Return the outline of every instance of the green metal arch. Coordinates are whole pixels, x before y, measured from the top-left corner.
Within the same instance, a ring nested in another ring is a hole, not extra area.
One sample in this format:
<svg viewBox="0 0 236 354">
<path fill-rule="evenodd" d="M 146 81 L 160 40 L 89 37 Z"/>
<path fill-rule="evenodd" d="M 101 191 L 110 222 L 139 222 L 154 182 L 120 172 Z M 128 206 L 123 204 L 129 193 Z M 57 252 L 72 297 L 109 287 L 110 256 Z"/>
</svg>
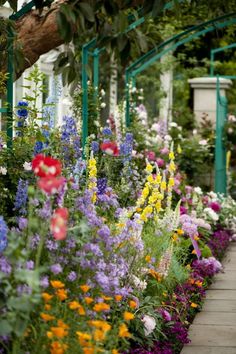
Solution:
<svg viewBox="0 0 236 354">
<path fill-rule="evenodd" d="M 215 54 L 229 49 L 236 48 L 236 43 L 232 43 L 232 44 L 225 46 L 217 48 L 211 50 L 210 55 L 210 76 L 214 76 L 214 60 Z"/>
<path fill-rule="evenodd" d="M 227 14 L 202 23 L 198 25 L 190 27 L 189 29 L 182 32 L 176 35 L 171 37 L 138 59 L 127 68 L 125 72 L 126 92 L 126 126 L 129 127 L 130 125 L 130 118 L 129 111 L 130 107 L 129 102 L 129 83 L 132 78 L 135 78 L 136 75 L 144 70 L 158 60 L 164 55 L 174 50 L 180 46 L 189 42 L 209 32 L 213 31 L 217 29 L 236 24 L 236 12 L 232 12 L 234 13 Z M 189 33 L 189 36 L 183 39 L 180 39 L 188 35 Z M 191 35 L 190 33 L 194 31 L 197 31 Z M 179 40 L 176 42 L 174 41 Z"/>
</svg>

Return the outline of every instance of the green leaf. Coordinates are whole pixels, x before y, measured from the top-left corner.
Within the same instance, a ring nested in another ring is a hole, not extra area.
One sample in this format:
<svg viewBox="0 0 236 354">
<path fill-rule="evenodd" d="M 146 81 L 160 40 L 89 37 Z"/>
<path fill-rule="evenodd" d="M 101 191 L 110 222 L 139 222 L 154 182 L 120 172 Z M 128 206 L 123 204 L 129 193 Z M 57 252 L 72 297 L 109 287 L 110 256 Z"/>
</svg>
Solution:
<svg viewBox="0 0 236 354">
<path fill-rule="evenodd" d="M 70 42 L 73 36 L 73 32 L 70 24 L 67 20 L 67 19 L 64 13 L 60 12 L 58 12 L 57 15 L 57 21 L 59 32 L 61 36 L 66 42 Z"/>
<path fill-rule="evenodd" d="M 94 22 L 95 21 L 95 17 L 94 14 L 93 9 L 88 3 L 82 2 L 78 4 L 78 6 L 86 19 L 90 22 Z"/>
<path fill-rule="evenodd" d="M 12 331 L 12 327 L 7 320 L 0 320 L 0 334 L 1 336 L 5 335 L 9 335 Z"/>
</svg>

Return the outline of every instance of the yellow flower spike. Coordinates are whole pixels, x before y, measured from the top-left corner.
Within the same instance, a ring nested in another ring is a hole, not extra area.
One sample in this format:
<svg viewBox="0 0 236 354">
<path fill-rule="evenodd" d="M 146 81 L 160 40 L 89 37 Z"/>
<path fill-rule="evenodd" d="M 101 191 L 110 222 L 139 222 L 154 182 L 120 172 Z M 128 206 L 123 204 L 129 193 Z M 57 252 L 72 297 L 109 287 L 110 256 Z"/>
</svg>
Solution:
<svg viewBox="0 0 236 354">
<path fill-rule="evenodd" d="M 183 235 L 184 233 L 185 232 L 181 229 L 177 229 L 177 234 L 179 235 Z"/>
<path fill-rule="evenodd" d="M 152 173 L 153 169 L 153 166 L 152 165 L 148 163 L 146 167 L 146 172 L 151 173 Z"/>
<path fill-rule="evenodd" d="M 181 148 L 180 144 L 178 144 L 177 149 L 178 154 L 181 154 L 182 152 L 182 148 Z"/>
<path fill-rule="evenodd" d="M 177 242 L 179 238 L 178 234 L 174 233 L 172 236 L 172 240 L 175 242 Z"/>
<path fill-rule="evenodd" d="M 160 212 L 162 208 L 160 199 L 158 202 L 157 200 L 157 203 L 155 205 L 156 211 L 159 212 Z"/>
<path fill-rule="evenodd" d="M 153 183 L 154 181 L 153 177 L 150 173 L 150 175 L 148 175 L 147 180 L 149 183 Z"/>
<path fill-rule="evenodd" d="M 175 183 L 175 181 L 173 177 L 170 177 L 169 180 L 168 185 L 171 187 L 173 187 Z"/>
<path fill-rule="evenodd" d="M 123 315 L 123 317 L 125 321 L 129 321 L 135 318 L 134 314 L 130 312 L 126 311 L 125 311 Z"/>
<path fill-rule="evenodd" d="M 168 168 L 170 172 L 175 172 L 176 168 L 175 163 L 172 161 L 171 161 Z"/>
<path fill-rule="evenodd" d="M 162 181 L 161 184 L 160 189 L 161 187 L 161 190 L 165 191 L 166 189 L 166 181 Z"/>
<path fill-rule="evenodd" d="M 128 326 L 127 328 L 126 323 L 125 325 L 124 323 L 119 326 L 119 331 L 118 336 L 122 338 L 128 337 L 127 338 L 131 337 L 131 335 L 128 330 Z"/>
<path fill-rule="evenodd" d="M 170 151 L 169 155 L 169 159 L 172 160 L 176 159 L 175 158 L 174 152 L 172 151 Z"/>
</svg>

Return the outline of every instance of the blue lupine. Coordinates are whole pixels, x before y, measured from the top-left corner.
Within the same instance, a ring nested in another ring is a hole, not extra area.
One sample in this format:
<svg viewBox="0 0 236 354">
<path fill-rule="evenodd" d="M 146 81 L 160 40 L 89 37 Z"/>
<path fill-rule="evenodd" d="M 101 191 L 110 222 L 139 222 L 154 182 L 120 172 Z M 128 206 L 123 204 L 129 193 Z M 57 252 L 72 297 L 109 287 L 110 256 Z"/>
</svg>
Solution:
<svg viewBox="0 0 236 354">
<path fill-rule="evenodd" d="M 96 141 L 92 141 L 91 144 L 91 148 L 93 152 L 93 153 L 97 153 L 99 150 L 99 143 Z"/>
<path fill-rule="evenodd" d="M 25 181 L 21 179 L 19 179 L 15 200 L 14 207 L 15 211 L 16 210 L 22 215 L 26 215 L 27 211 L 26 210 L 26 205 L 28 197 L 28 181 Z"/>
<path fill-rule="evenodd" d="M 112 132 L 110 128 L 108 127 L 104 127 L 102 131 L 102 134 L 105 135 L 112 135 Z"/>
<path fill-rule="evenodd" d="M 0 216 L 0 252 L 4 252 L 3 251 L 7 246 L 7 236 L 8 228 L 6 223 L 3 218 L 3 216 Z"/>
</svg>

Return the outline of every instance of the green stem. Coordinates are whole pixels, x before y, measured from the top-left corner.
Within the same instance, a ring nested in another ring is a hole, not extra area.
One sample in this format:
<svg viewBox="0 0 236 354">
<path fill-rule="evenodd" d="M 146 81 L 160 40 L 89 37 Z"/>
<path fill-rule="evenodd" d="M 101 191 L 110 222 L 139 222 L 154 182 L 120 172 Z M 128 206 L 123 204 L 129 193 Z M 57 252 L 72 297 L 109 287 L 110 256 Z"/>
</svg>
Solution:
<svg viewBox="0 0 236 354">
<path fill-rule="evenodd" d="M 46 231 L 44 229 L 41 235 L 40 240 L 37 251 L 36 258 L 36 269 L 38 268 L 40 264 L 40 260 L 42 252 L 45 239 L 46 235 Z"/>
</svg>

